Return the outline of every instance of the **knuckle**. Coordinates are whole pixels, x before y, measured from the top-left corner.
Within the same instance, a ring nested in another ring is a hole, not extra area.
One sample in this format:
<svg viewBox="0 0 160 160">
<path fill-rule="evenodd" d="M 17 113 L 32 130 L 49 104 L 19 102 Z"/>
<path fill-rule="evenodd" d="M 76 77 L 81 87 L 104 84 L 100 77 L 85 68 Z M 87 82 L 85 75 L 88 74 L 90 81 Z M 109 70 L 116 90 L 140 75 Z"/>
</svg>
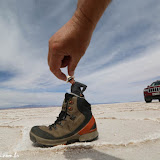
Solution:
<svg viewBox="0 0 160 160">
<path fill-rule="evenodd" d="M 49 40 L 49 48 L 53 50 L 57 50 L 58 49 L 58 45 L 54 42 L 51 40 Z"/>
<path fill-rule="evenodd" d="M 57 75 L 58 74 L 58 70 L 53 67 L 49 69 L 51 70 L 53 74 Z"/>
<path fill-rule="evenodd" d="M 49 64 L 49 68 L 51 72 L 55 74 L 57 72 L 54 66 Z"/>
</svg>

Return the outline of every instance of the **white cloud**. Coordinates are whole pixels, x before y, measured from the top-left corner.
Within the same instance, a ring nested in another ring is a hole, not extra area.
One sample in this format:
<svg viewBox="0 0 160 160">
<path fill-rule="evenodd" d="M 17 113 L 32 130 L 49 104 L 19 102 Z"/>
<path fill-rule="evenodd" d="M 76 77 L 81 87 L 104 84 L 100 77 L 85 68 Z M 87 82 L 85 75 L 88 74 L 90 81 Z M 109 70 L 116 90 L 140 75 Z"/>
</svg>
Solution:
<svg viewBox="0 0 160 160">
<path fill-rule="evenodd" d="M 104 103 L 104 102 L 117 101 L 131 101 L 142 100 L 143 98 L 143 89 L 148 85 L 145 81 L 149 79 L 153 79 L 157 77 L 160 77 L 159 71 L 160 65 L 159 61 L 160 53 L 160 49 L 159 44 L 158 46 L 154 46 L 145 52 L 143 52 L 143 56 L 138 57 L 134 59 L 130 59 L 129 61 L 125 61 L 121 63 L 115 65 L 111 67 L 108 67 L 104 68 L 85 77 L 83 80 L 89 84 L 88 91 L 88 95 L 91 95 L 95 98 L 93 99 L 89 96 L 91 100 L 92 100 L 95 104 L 97 100 Z M 140 82 L 144 82 L 145 83 L 140 83 Z M 127 98 L 125 97 L 123 96 L 127 96 Z"/>
<path fill-rule="evenodd" d="M 76 70 L 76 80 L 87 84 L 88 86 L 86 93 L 86 97 L 90 102 L 99 103 L 121 101 L 134 101 L 143 100 L 143 93 L 142 91 L 146 84 L 148 79 L 153 80 L 159 76 L 159 59 L 156 57 L 160 57 L 159 47 L 160 41 L 160 33 L 159 29 L 160 25 L 159 13 L 160 7 L 160 2 L 151 0 L 145 1 L 146 0 L 138 1 L 140 0 L 130 1 L 126 0 L 122 1 L 118 0 L 113 2 L 107 10 L 98 24 L 93 36 L 91 43 L 85 55 L 81 60 Z M 49 9 L 41 10 L 34 7 L 35 3 L 27 3 L 26 6 L 31 6 L 30 13 L 24 9 L 21 2 L 19 13 L 15 11 L 10 7 L 1 10 L 0 23 L 0 71 L 9 71 L 15 73 L 16 76 L 4 82 L 0 82 L 0 107 L 18 106 L 28 104 L 34 104 L 38 103 L 45 104 L 61 104 L 64 96 L 64 92 L 69 91 L 69 86 L 64 84 L 65 82 L 58 80 L 49 70 L 47 62 L 48 40 L 55 31 L 69 19 L 76 7 L 76 2 L 69 1 L 64 3 L 56 1 L 55 2 L 46 2 L 50 6 L 54 3 L 53 10 Z M 47 90 L 51 90 L 54 92 L 47 92 Z M 23 18 L 19 15 L 19 14 L 23 14 Z M 11 4 L 8 0 L 7 4 Z M 66 73 L 66 69 L 62 70 Z M 144 84 L 139 82 L 144 81 Z M 16 5 L 12 3 L 11 5 Z M 43 15 L 42 17 L 38 15 Z"/>
<path fill-rule="evenodd" d="M 49 68 L 47 62 L 47 53 L 45 59 L 42 59 L 42 57 L 37 57 L 38 53 L 42 52 L 41 49 L 37 48 L 29 48 L 29 43 L 22 34 L 21 29 L 17 21 L 15 16 L 9 14 L 8 17 L 8 21 L 6 22 L 4 17 L 0 17 L 0 21 L 1 25 L 0 30 L 1 34 L 0 41 L 0 48 L 1 52 L 0 59 L 0 70 L 11 71 L 16 72 L 17 76 L 7 81 L 0 84 L 5 87 L 9 87 L 19 89 L 30 89 L 44 87 L 38 85 L 42 80 L 44 84 L 45 83 L 49 83 L 52 86 L 61 84 L 61 81 L 59 81 L 50 73 Z"/>
<path fill-rule="evenodd" d="M 19 91 L 21 92 L 17 91 L 9 90 L 5 89 L 1 89 L 0 92 L 1 97 L 0 100 L 0 108 L 8 107 L 12 106 L 13 107 L 22 106 L 30 104 L 31 105 L 48 105 L 52 106 L 62 104 L 64 97 L 64 93 L 50 92 L 33 93 L 29 92 Z"/>
</svg>

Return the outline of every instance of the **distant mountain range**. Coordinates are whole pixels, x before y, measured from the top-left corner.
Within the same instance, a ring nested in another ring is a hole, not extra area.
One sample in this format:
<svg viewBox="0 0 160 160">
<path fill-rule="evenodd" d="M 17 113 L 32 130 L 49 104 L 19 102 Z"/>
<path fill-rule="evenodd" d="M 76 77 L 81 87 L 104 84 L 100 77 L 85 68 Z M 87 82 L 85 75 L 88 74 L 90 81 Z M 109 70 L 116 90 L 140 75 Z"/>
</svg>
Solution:
<svg viewBox="0 0 160 160">
<path fill-rule="evenodd" d="M 23 105 L 25 106 L 11 107 L 6 107 L 0 108 L 0 110 L 9 109 L 21 109 L 24 108 L 22 109 L 27 108 L 39 108 L 52 107 L 58 107 L 61 105 L 51 105 L 53 106 L 49 105 Z"/>
<path fill-rule="evenodd" d="M 0 110 L 9 109 L 17 109 L 30 108 L 39 108 L 52 107 L 59 107 L 62 105 L 23 105 L 25 106 L 11 107 L 6 107 L 0 108 Z M 119 103 L 123 103 L 121 102 L 112 102 L 108 103 L 92 103 L 91 105 L 105 104 L 110 104 Z M 130 101 L 133 102 L 137 102 L 135 101 Z"/>
</svg>

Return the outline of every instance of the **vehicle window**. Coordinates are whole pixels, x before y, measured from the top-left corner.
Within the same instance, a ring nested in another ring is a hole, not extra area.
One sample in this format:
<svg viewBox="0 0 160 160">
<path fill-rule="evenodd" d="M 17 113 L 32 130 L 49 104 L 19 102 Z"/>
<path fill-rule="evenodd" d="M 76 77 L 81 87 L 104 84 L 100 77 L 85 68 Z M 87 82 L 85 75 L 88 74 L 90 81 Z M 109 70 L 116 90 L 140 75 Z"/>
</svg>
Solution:
<svg viewBox="0 0 160 160">
<path fill-rule="evenodd" d="M 154 85 L 160 85 L 160 81 L 158 81 L 154 83 L 156 84 Z"/>
<path fill-rule="evenodd" d="M 155 82 L 154 82 L 149 86 L 155 86 Z"/>
</svg>

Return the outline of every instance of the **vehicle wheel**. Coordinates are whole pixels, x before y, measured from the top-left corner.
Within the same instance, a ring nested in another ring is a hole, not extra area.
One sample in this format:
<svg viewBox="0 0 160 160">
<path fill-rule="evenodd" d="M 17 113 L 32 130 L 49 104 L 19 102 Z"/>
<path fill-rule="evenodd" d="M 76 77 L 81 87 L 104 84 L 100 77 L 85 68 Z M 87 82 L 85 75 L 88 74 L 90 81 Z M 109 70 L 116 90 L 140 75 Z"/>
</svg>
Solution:
<svg viewBox="0 0 160 160">
<path fill-rule="evenodd" d="M 152 102 L 152 99 L 145 99 L 146 103 L 148 103 Z"/>
</svg>

